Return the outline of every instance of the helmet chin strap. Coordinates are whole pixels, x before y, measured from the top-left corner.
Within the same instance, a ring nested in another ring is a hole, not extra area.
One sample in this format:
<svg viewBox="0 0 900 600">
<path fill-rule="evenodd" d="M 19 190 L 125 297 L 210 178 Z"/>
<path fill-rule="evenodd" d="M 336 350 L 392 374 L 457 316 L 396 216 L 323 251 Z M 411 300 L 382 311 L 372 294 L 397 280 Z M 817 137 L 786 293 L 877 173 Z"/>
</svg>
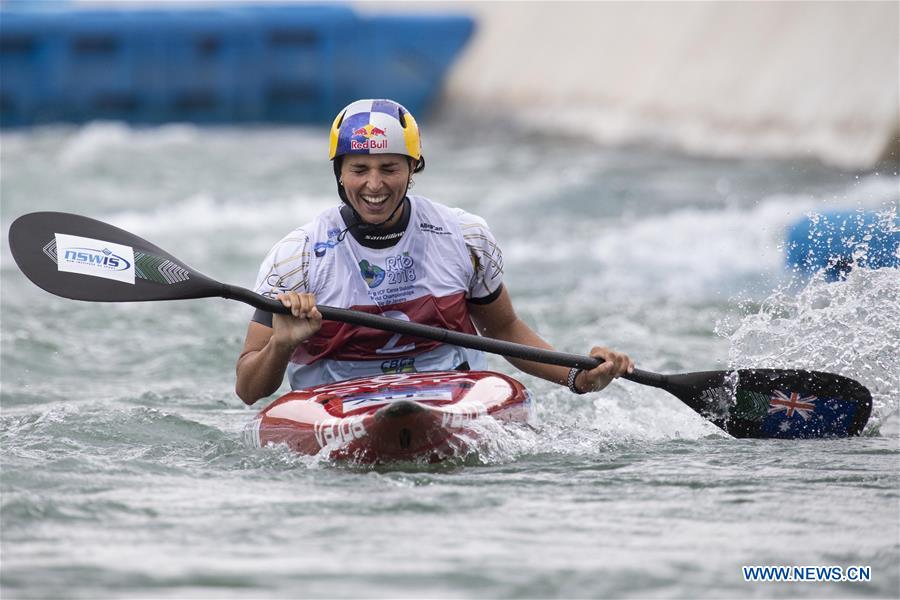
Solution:
<svg viewBox="0 0 900 600">
<path fill-rule="evenodd" d="M 357 227 L 361 230 L 378 229 L 384 226 L 392 220 L 399 210 L 405 205 L 406 195 L 406 189 L 401 200 L 389 216 L 381 222 L 373 224 L 364 221 L 356 210 L 352 206 L 350 206 L 358 220 Z"/>
</svg>

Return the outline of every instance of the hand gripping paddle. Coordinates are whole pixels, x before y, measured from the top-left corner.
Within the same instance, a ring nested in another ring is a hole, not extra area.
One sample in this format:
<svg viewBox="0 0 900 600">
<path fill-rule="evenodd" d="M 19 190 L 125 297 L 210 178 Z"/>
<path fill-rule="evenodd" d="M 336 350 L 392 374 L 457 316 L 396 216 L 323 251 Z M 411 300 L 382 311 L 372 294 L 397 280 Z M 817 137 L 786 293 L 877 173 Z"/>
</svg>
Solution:
<svg viewBox="0 0 900 600">
<path fill-rule="evenodd" d="M 54 212 L 37 212 L 19 217 L 9 228 L 10 249 L 19 267 L 32 282 L 52 294 L 80 301 L 121 302 L 221 297 L 237 300 L 268 312 L 289 313 L 281 303 L 244 288 L 223 284 L 201 274 L 158 247 L 122 229 L 83 216 Z M 745 369 L 665 375 L 635 369 L 626 379 L 665 390 L 734 437 L 790 439 L 859 436 L 871 413 L 871 396 L 868 390 L 853 379 L 830 373 L 792 369 Z M 588 369 L 596 367 L 601 362 L 591 357 L 547 350 L 399 320 L 365 312 L 318 305 L 318 310 L 327 319 L 537 362 Z"/>
</svg>

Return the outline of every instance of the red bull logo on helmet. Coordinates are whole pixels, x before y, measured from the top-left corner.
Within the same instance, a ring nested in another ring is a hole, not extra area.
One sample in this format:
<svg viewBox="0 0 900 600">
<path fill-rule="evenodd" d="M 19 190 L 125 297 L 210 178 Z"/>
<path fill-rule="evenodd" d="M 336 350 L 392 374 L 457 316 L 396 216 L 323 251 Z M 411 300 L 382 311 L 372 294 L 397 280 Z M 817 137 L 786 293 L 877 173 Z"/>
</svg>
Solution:
<svg viewBox="0 0 900 600">
<path fill-rule="evenodd" d="M 388 143 L 386 133 L 383 129 L 376 127 L 371 124 L 367 124 L 366 126 L 353 130 L 352 134 L 352 138 L 350 142 L 351 150 L 360 150 L 387 149 Z M 360 141 L 356 138 L 360 138 L 364 138 L 364 141 Z"/>
</svg>

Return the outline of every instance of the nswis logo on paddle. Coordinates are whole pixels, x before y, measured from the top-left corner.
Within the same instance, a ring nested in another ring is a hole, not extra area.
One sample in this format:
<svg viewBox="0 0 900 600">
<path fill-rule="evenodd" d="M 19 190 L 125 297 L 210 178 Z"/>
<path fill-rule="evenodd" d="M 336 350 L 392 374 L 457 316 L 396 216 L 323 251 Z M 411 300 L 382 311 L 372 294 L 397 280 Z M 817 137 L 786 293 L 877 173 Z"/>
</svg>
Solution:
<svg viewBox="0 0 900 600">
<path fill-rule="evenodd" d="M 74 273 L 110 279 L 127 283 L 134 284 L 135 273 L 134 266 L 134 253 L 131 247 L 95 239 L 65 234 L 55 233 L 57 264 L 59 271 Z"/>
</svg>

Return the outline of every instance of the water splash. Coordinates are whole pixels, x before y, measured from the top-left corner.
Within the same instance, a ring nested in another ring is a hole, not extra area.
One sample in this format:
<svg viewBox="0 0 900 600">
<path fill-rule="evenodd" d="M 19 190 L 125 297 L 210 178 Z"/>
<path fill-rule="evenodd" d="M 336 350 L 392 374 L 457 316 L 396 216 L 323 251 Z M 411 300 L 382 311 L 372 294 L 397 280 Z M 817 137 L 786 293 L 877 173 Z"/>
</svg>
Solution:
<svg viewBox="0 0 900 600">
<path fill-rule="evenodd" d="M 877 431 L 889 416 L 898 412 L 900 405 L 900 323 L 900 269 L 883 269 L 872 271 L 854 268 L 843 281 L 829 282 L 824 272 L 820 272 L 804 285 L 794 281 L 775 290 L 752 314 L 748 314 L 730 336 L 730 365 L 745 367 L 759 367 L 800 368 L 834 372 L 859 380 L 873 393 L 873 413 L 867 431 Z"/>
</svg>

